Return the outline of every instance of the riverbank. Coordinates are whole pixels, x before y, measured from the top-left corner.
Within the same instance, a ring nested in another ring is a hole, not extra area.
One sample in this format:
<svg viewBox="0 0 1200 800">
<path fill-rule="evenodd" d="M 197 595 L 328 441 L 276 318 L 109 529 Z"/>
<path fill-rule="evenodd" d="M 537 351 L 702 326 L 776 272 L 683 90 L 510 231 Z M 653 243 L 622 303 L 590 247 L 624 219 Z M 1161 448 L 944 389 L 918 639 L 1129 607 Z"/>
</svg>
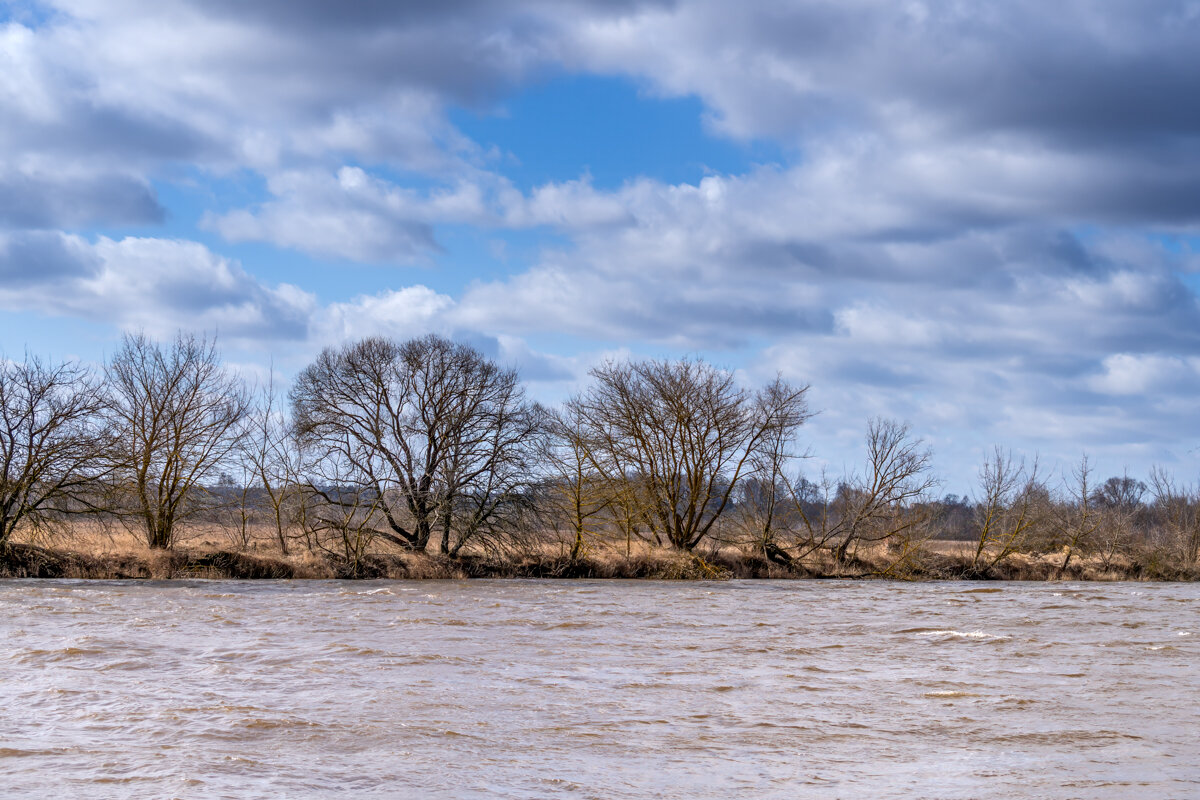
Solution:
<svg viewBox="0 0 1200 800">
<path fill-rule="evenodd" d="M 731 549 L 688 554 L 653 548 L 627 554 L 614 549 L 598 550 L 575 560 L 550 550 L 502 557 L 474 553 L 454 558 L 438 554 L 372 553 L 353 560 L 306 552 L 286 555 L 221 548 L 186 546 L 164 551 L 136 548 L 89 551 L 15 543 L 0 551 L 0 578 L 96 579 L 100 580 L 257 579 L 457 579 L 490 578 L 714 580 L 733 579 L 827 579 L 976 580 L 1200 581 L 1200 570 L 1159 563 L 1153 559 L 1076 557 L 1062 571 L 1063 553 L 1015 554 L 983 574 L 973 570 L 968 549 L 939 541 L 898 568 L 895 557 L 885 551 L 867 552 L 842 565 L 822 553 L 786 568 L 757 554 Z"/>
</svg>

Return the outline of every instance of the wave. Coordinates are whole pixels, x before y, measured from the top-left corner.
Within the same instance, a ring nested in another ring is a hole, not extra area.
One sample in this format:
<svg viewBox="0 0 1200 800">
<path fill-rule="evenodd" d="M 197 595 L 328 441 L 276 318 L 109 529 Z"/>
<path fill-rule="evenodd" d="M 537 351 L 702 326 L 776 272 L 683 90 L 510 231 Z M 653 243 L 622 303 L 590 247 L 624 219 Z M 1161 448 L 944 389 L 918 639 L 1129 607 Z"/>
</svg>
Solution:
<svg viewBox="0 0 1200 800">
<path fill-rule="evenodd" d="M 948 629 L 934 629 L 932 630 L 915 630 L 911 631 L 920 636 L 943 636 L 957 638 L 981 640 L 997 640 L 1006 639 L 1009 637 L 988 633 L 981 630 L 967 631 L 967 632 Z"/>
</svg>

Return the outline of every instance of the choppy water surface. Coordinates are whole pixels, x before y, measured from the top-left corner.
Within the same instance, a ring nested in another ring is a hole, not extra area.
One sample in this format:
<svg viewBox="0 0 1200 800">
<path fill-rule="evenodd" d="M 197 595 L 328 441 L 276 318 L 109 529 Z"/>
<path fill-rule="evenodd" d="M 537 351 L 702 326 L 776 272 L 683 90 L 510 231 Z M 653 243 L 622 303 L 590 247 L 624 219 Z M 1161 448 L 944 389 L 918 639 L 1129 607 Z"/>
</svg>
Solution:
<svg viewBox="0 0 1200 800">
<path fill-rule="evenodd" d="M 176 583 L 2 582 L 0 589 L 0 794 L 6 797 L 171 798 L 457 798 L 490 797 L 664 798 L 1200 797 L 1200 587 L 1190 585 L 1068 584 L 716 583 L 473 581 L 358 583 Z"/>
</svg>

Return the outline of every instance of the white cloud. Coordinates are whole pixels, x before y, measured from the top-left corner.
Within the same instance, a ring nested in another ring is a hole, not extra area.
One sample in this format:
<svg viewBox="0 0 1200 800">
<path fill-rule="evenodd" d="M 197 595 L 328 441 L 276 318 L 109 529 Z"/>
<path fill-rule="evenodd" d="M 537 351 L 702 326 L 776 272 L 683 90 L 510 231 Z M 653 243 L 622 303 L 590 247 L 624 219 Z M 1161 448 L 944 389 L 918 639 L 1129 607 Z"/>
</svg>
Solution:
<svg viewBox="0 0 1200 800">
<path fill-rule="evenodd" d="M 1140 354 L 1118 353 L 1102 359 L 1103 372 L 1089 380 L 1089 384 L 1098 391 L 1111 395 L 1143 395 L 1156 392 L 1174 394 L 1183 391 L 1195 392 L 1200 386 L 1200 358 L 1194 357 L 1184 358 L 1154 354 Z"/>
<path fill-rule="evenodd" d="M 869 0 L 731 6 L 706 0 L 675 3 L 359 4 L 63 0 L 41 26 L 0 25 L 0 189 L 0 251 L 0 305 L 168 333 L 177 327 L 214 328 L 251 346 L 292 348 L 295 353 L 375 332 L 404 337 L 432 330 L 477 338 L 550 380 L 575 381 L 595 352 L 611 349 L 725 352 L 757 376 L 782 371 L 813 384 L 832 447 L 845 447 L 870 413 L 908 417 L 960 461 L 993 441 L 1025 440 L 1060 448 L 1085 439 L 1162 451 L 1196 428 L 1190 408 L 1200 341 L 1197 295 L 1178 275 L 1200 264 L 1185 238 L 1200 231 L 1200 147 L 1198 18 L 1169 1 L 1068 4 L 1049 17 L 1030 0 L 1006 4 Z M 520 192 L 484 150 L 451 125 L 448 107 L 487 108 L 513 86 L 564 70 L 628 76 L 648 95 L 700 97 L 710 132 L 778 143 L 781 163 L 677 185 L 634 176 L 614 190 L 598 189 L 586 174 Z M 197 180 L 246 174 L 265 180 L 266 196 L 216 204 L 203 223 L 230 242 L 262 242 L 337 261 L 438 264 L 453 258 L 438 246 L 440 226 L 469 226 L 499 240 L 512 230 L 548 229 L 555 242 L 525 261 L 527 249 L 496 246 L 512 272 L 454 288 L 397 285 L 341 303 L 255 277 L 253 264 L 239 264 L 193 241 L 74 233 L 96 225 L 151 225 L 164 215 L 154 186 L 184 174 Z M 577 356 L 540 355 L 527 341 L 556 333 L 578 337 Z"/>
<path fill-rule="evenodd" d="M 420 203 L 414 193 L 389 186 L 366 175 L 360 168 L 344 167 L 335 176 L 309 172 L 288 172 L 271 177 L 267 188 L 277 199 L 269 201 L 254 211 L 242 209 L 219 216 L 208 214 L 201 225 L 216 230 L 230 242 L 268 241 L 279 246 L 301 250 L 318 256 L 372 262 L 412 262 L 435 249 L 432 231 L 418 211 Z"/>
<path fill-rule="evenodd" d="M 0 240 L 0 273 L 6 276 L 5 287 L 0 290 L 0 304 L 10 309 L 36 310 L 51 316 L 69 316 L 106 322 L 123 329 L 142 328 L 155 335 L 168 335 L 180 328 L 219 330 L 228 338 L 274 340 L 302 337 L 317 303 L 313 296 L 293 286 L 267 287 L 236 264 L 195 242 L 131 237 L 116 241 L 102 236 L 91 242 L 78 236 L 49 233 L 33 236 L 22 234 Z"/>
<path fill-rule="evenodd" d="M 454 304 L 453 300 L 424 286 L 417 285 L 398 290 L 360 296 L 351 301 L 333 303 L 319 310 L 313 320 L 312 341 L 324 344 L 342 343 L 371 335 L 382 335 L 405 339 L 431 332 L 446 334 L 450 329 L 443 317 Z"/>
</svg>

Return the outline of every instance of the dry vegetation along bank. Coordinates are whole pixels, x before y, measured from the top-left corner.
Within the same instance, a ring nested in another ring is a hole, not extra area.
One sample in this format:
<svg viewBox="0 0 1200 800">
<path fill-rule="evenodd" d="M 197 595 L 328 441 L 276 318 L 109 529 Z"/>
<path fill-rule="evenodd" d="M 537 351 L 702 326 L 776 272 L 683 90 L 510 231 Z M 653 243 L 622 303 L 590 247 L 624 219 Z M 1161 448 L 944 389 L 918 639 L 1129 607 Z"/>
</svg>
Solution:
<svg viewBox="0 0 1200 800">
<path fill-rule="evenodd" d="M 71 546 L 13 541 L 0 555 L 0 578 L 136 579 L 151 580 L 212 579 L 450 579 L 493 578 L 715 580 L 736 578 L 757 579 L 1046 580 L 1198 580 L 1200 572 L 1152 559 L 1077 557 L 1063 570 L 1066 552 L 1016 553 L 983 573 L 973 567 L 974 546 L 971 542 L 938 540 L 924 542 L 919 554 L 910 554 L 903 569 L 897 569 L 897 554 L 884 547 L 867 548 L 842 564 L 830 553 L 812 555 L 792 565 L 780 565 L 761 555 L 731 546 L 686 553 L 637 544 L 628 551 L 611 542 L 572 559 L 562 546 L 549 543 L 508 554 L 460 553 L 456 558 L 437 553 L 412 553 L 377 547 L 353 561 L 334 554 L 292 549 L 287 555 L 265 537 L 244 547 L 227 539 L 218 528 L 201 529 L 183 537 L 179 545 L 168 550 L 148 548 L 134 536 L 82 525 L 83 532 L 71 537 Z"/>
<path fill-rule="evenodd" d="M 866 423 L 863 464 L 838 475 L 808 472 L 801 435 L 809 420 L 808 387 L 777 379 L 754 389 L 738 385 L 732 374 L 697 359 L 609 362 L 592 369 L 590 384 L 555 409 L 529 401 L 516 370 L 501 366 L 470 346 L 433 335 L 402 342 L 376 337 L 326 349 L 296 377 L 285 397 L 269 385 L 254 388 L 223 366 L 213 339 L 181 334 L 171 343 L 128 335 L 103 369 L 36 359 L 0 362 L 0 576 L 87 578 L 439 578 L 494 577 L 1029 579 L 1194 579 L 1200 571 L 1200 489 L 1155 469 L 1145 482 L 1124 474 L 1099 481 L 1086 457 L 1065 474 L 1051 475 L 999 448 L 984 459 L 972 497 L 938 496 L 930 448 L 902 422 L 878 418 Z"/>
</svg>

